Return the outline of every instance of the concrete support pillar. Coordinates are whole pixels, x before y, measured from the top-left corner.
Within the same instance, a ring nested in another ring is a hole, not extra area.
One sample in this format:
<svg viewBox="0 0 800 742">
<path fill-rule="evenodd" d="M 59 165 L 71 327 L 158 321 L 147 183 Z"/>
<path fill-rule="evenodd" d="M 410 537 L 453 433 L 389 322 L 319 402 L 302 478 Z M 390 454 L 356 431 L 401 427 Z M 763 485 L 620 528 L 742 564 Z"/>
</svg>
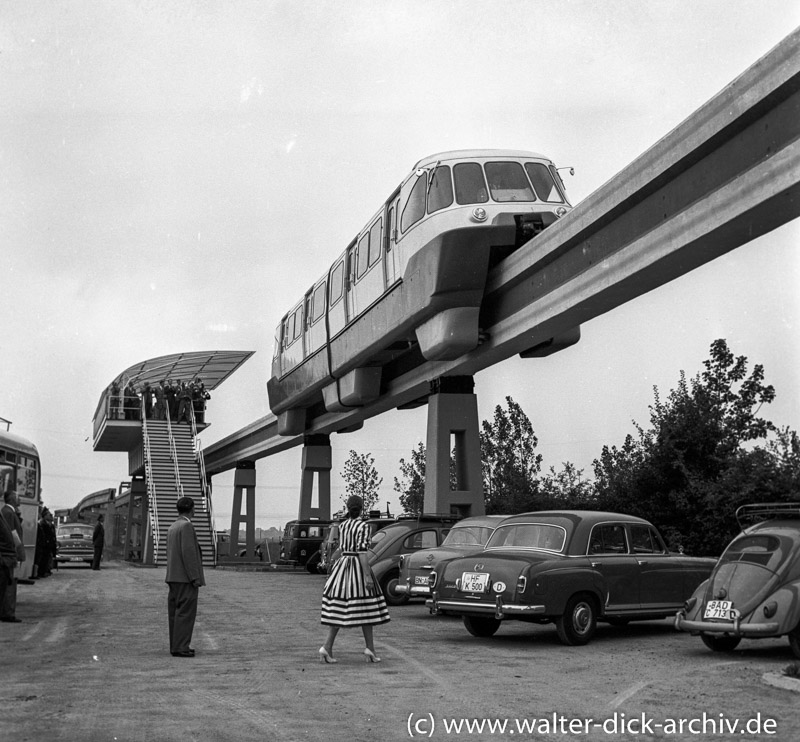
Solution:
<svg viewBox="0 0 800 742">
<path fill-rule="evenodd" d="M 255 462 L 249 460 L 237 461 L 234 477 L 234 484 L 229 543 L 228 558 L 237 558 L 239 551 L 239 532 L 241 523 L 245 523 L 245 559 L 255 559 L 255 489 L 256 479 Z M 242 515 L 242 504 L 243 494 L 246 500 L 246 512 Z"/>
<path fill-rule="evenodd" d="M 432 382 L 428 406 L 428 416 L 426 454 L 426 476 L 423 512 L 444 514 L 453 513 L 465 517 L 485 514 L 481 465 L 477 398 L 473 392 L 474 384 L 471 376 L 458 377 L 443 377 Z M 450 477 L 451 455 L 454 455 L 455 473 L 455 489 L 451 489 Z"/>
<path fill-rule="evenodd" d="M 302 456 L 302 470 L 301 493 L 298 516 L 299 521 L 311 518 L 317 518 L 321 520 L 331 520 L 331 495 L 330 476 L 332 465 L 332 456 L 329 435 L 312 435 L 305 438 Z M 317 500 L 315 507 L 313 498 L 315 473 L 318 479 Z"/>
</svg>

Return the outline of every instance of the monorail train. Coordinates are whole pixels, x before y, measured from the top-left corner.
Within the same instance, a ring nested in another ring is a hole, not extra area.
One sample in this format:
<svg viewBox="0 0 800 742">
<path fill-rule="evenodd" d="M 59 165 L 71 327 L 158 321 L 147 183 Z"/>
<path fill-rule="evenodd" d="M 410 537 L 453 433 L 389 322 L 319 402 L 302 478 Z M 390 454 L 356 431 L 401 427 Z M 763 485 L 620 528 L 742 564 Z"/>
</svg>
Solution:
<svg viewBox="0 0 800 742">
<path fill-rule="evenodd" d="M 278 419 L 278 429 L 281 435 L 300 435 L 306 428 L 307 410 L 338 412 L 367 404 L 379 397 L 382 367 L 413 351 L 429 361 L 454 359 L 474 349 L 479 343 L 478 317 L 489 268 L 571 210 L 562 181 L 553 162 L 541 154 L 510 150 L 464 150 L 435 154 L 420 160 L 344 251 L 281 320 L 276 331 L 271 377 L 267 384 L 270 407 Z"/>
</svg>

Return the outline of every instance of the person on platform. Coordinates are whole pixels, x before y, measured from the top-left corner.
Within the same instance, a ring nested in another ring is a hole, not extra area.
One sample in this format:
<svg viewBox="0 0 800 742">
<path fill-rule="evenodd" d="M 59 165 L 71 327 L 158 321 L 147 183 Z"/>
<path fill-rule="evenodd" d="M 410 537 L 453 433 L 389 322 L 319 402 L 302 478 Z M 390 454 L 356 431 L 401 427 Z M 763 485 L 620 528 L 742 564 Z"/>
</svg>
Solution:
<svg viewBox="0 0 800 742">
<path fill-rule="evenodd" d="M 175 422 L 178 423 L 185 421 L 187 424 L 191 424 L 192 398 L 192 391 L 190 385 L 185 382 L 181 382 L 180 386 L 177 392 L 177 396 L 178 408 Z"/>
<path fill-rule="evenodd" d="M 164 385 L 164 381 L 159 381 L 153 389 L 155 399 L 154 412 L 154 418 L 158 420 L 164 420 L 166 416 L 166 398 Z"/>
<path fill-rule="evenodd" d="M 320 662 L 335 663 L 332 653 L 334 641 L 340 628 L 361 626 L 365 642 L 364 656 L 367 662 L 380 662 L 375 652 L 373 634 L 373 625 L 387 623 L 390 619 L 385 599 L 368 563 L 367 551 L 370 539 L 369 525 L 362 519 L 363 501 L 361 497 L 352 494 L 347 501 L 347 517 L 339 524 L 339 533 L 341 554 L 324 585 L 321 612 L 321 623 L 329 627 L 326 641 L 319 651 Z"/>
<path fill-rule="evenodd" d="M 109 419 L 119 419 L 120 390 L 117 381 L 113 381 L 109 388 Z"/>
<path fill-rule="evenodd" d="M 100 570 L 100 564 L 102 556 L 105 538 L 104 523 L 104 518 L 103 514 L 99 514 L 94 529 L 92 538 L 94 553 L 92 565 L 93 570 Z"/>
<path fill-rule="evenodd" d="M 205 412 L 207 400 L 209 400 L 211 396 L 205 388 L 205 385 L 199 377 L 192 383 L 191 394 L 192 404 L 194 411 L 196 421 L 199 425 L 204 423 Z"/>
<path fill-rule="evenodd" d="M 17 623 L 22 620 L 16 617 L 17 589 L 17 580 L 14 573 L 18 563 L 25 560 L 22 525 L 17 514 L 18 500 L 16 492 L 10 491 L 4 494 L 4 502 L 0 510 L 0 517 L 13 545 L 13 552 L 7 547 L 8 538 L 0 538 L 6 545 L 0 545 L 0 590 L 2 594 L 0 600 L 0 621 Z"/>
<path fill-rule="evenodd" d="M 129 420 L 137 420 L 141 418 L 140 401 L 133 382 L 131 379 L 126 386 L 123 393 L 124 407 L 124 419 Z"/>
<path fill-rule="evenodd" d="M 164 386 L 165 398 L 165 413 L 167 413 L 170 421 L 174 422 L 177 414 L 177 402 L 176 398 L 177 388 L 172 379 L 167 379 Z"/>
<path fill-rule="evenodd" d="M 195 657 L 195 651 L 190 646 L 197 610 L 199 588 L 205 585 L 201 551 L 191 519 L 194 514 L 194 500 L 190 497 L 180 497 L 176 503 L 178 518 L 169 528 L 167 535 L 167 567 L 165 581 L 169 586 L 168 601 L 168 611 L 170 650 L 173 657 Z"/>
</svg>

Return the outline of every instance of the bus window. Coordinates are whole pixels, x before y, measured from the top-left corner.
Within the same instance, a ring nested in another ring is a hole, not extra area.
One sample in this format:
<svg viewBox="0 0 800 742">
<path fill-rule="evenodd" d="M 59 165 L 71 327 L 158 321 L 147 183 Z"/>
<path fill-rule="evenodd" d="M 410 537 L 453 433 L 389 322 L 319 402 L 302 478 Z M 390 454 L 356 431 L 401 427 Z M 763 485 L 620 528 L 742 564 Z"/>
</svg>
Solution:
<svg viewBox="0 0 800 742">
<path fill-rule="evenodd" d="M 12 466 L 5 464 L 0 464 L 0 495 L 4 495 L 8 492 L 13 492 L 15 487 L 14 470 Z"/>
<path fill-rule="evenodd" d="M 343 286 L 344 268 L 343 261 L 340 261 L 335 267 L 331 273 L 330 282 L 330 297 L 329 299 L 331 307 L 333 305 L 341 299 L 343 292 Z"/>
<path fill-rule="evenodd" d="M 456 200 L 458 204 L 484 203 L 488 201 L 488 193 L 480 164 L 474 163 L 460 163 L 454 166 L 453 171 L 455 182 L 455 188 Z"/>
<path fill-rule="evenodd" d="M 526 171 L 534 187 L 537 196 L 541 201 L 550 202 L 563 203 L 563 199 L 557 188 L 550 171 L 544 164 L 531 162 L 525 164 Z"/>
<path fill-rule="evenodd" d="M 315 322 L 325 314 L 325 304 L 326 284 L 324 283 L 319 284 L 314 292 L 312 300 L 312 304 L 311 323 Z"/>
<path fill-rule="evenodd" d="M 361 278 L 366 271 L 369 265 L 369 233 L 365 233 L 358 244 L 357 269 L 357 278 Z"/>
<path fill-rule="evenodd" d="M 382 218 L 380 218 L 373 225 L 370 231 L 370 248 L 369 265 L 371 266 L 375 264 L 380 257 L 381 253 L 382 237 Z"/>
<path fill-rule="evenodd" d="M 534 195 L 521 164 L 514 162 L 490 162 L 485 165 L 486 174 L 489 182 L 491 196 L 497 202 L 523 201 L 534 201 Z"/>
<path fill-rule="evenodd" d="M 416 182 L 413 187 L 401 214 L 401 231 L 404 232 L 423 218 L 425 211 L 425 204 L 427 180 L 426 176 L 423 175 L 418 177 Z"/>
<path fill-rule="evenodd" d="M 432 177 L 428 195 L 428 213 L 432 213 L 447 207 L 453 203 L 453 192 L 449 166 L 440 166 L 435 169 Z"/>
<path fill-rule="evenodd" d="M 17 475 L 16 490 L 19 497 L 33 499 L 37 499 L 36 485 L 37 475 L 36 466 L 36 462 L 26 456 L 20 456 L 17 468 Z"/>
</svg>

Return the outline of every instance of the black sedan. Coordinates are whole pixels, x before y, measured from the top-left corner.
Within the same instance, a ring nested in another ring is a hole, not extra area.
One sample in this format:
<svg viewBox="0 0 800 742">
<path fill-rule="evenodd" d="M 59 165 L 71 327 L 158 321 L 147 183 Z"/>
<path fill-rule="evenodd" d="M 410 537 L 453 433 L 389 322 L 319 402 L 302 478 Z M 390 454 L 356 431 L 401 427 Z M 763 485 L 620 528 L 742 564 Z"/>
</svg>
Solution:
<svg viewBox="0 0 800 742">
<path fill-rule="evenodd" d="M 561 642 L 568 645 L 581 645 L 590 642 L 599 619 L 614 624 L 673 616 L 698 585 L 708 577 L 716 562 L 714 558 L 695 558 L 670 552 L 656 528 L 642 518 L 607 512 L 581 511 L 550 511 L 521 514 L 504 520 L 495 530 L 483 551 L 440 563 L 430 578 L 431 598 L 427 603 L 433 612 L 461 615 L 469 633 L 484 637 L 494 635 L 503 620 L 520 620 L 538 623 L 555 623 Z"/>
</svg>

